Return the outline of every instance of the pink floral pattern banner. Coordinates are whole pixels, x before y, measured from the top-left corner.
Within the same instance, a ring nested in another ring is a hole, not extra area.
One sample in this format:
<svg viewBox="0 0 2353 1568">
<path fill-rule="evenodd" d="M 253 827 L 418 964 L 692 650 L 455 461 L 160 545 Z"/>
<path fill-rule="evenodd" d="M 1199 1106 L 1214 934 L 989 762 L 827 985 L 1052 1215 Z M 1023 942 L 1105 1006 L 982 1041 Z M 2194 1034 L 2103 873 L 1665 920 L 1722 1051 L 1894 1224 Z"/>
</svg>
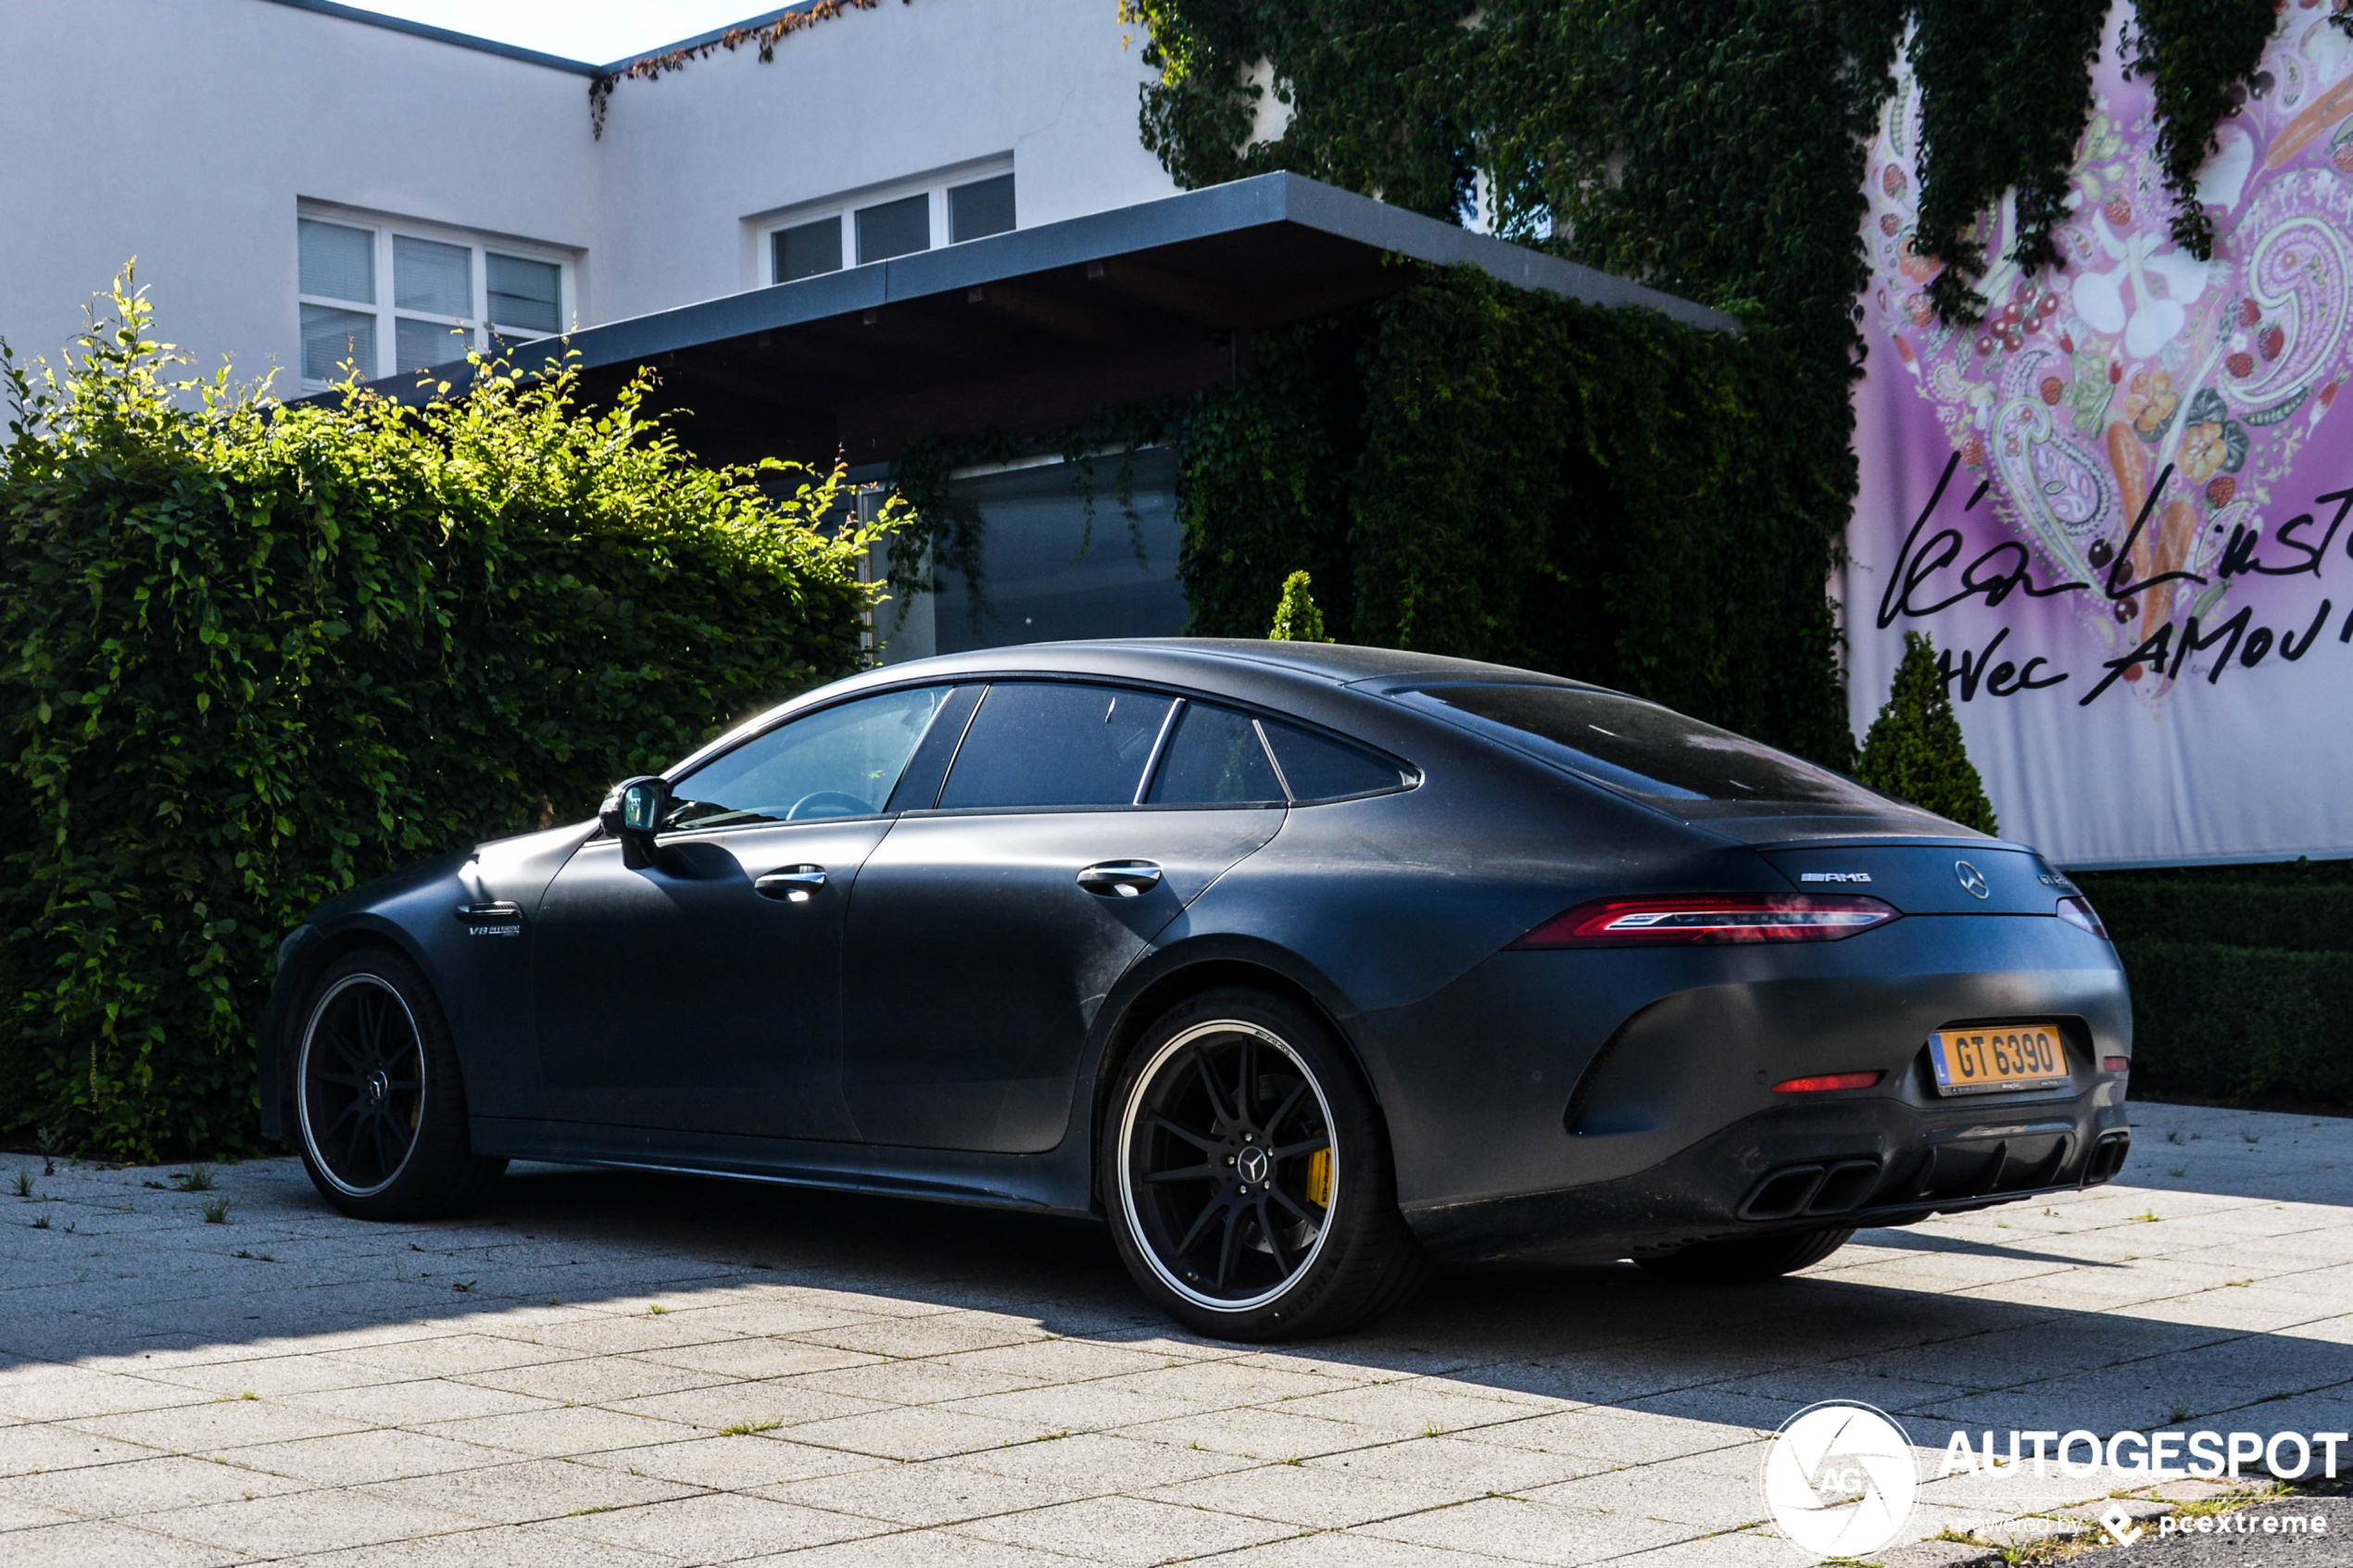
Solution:
<svg viewBox="0 0 2353 1568">
<path fill-rule="evenodd" d="M 2111 17 L 2095 76 L 2096 109 L 2076 154 L 2067 219 L 2054 233 L 2065 267 L 2031 276 L 2007 260 L 2016 218 L 2007 205 L 1983 220 L 1988 311 L 1977 325 L 1941 324 L 1924 291 L 1937 266 L 1914 252 L 1918 92 L 1906 79 L 1888 106 L 1869 164 L 1869 375 L 1857 407 L 1865 485 L 1855 522 L 1846 606 L 1858 722 L 1883 695 L 1903 631 L 1930 633 L 2007 832 L 2032 831 L 2062 859 L 2102 863 L 2353 850 L 2353 819 L 2341 812 L 2239 822 L 2182 793 L 2221 777 L 2198 749 L 2231 743 L 2251 709 L 2288 723 L 2342 711 L 2353 661 L 2353 451 L 2335 410 L 2353 366 L 2353 40 L 2332 23 L 2326 0 L 2285 0 L 2275 37 L 2205 169 L 2199 193 L 2218 229 L 2212 257 L 2201 261 L 2171 237 L 2175 202 L 2162 182 L 2149 88 L 2117 64 L 2124 9 Z M 2082 820 L 2086 804 L 2113 800 L 2105 774 L 2135 766 L 2164 781 L 2120 811 L 2138 825 Z M 2341 729 L 2303 747 L 2342 778 L 2353 743 Z"/>
</svg>

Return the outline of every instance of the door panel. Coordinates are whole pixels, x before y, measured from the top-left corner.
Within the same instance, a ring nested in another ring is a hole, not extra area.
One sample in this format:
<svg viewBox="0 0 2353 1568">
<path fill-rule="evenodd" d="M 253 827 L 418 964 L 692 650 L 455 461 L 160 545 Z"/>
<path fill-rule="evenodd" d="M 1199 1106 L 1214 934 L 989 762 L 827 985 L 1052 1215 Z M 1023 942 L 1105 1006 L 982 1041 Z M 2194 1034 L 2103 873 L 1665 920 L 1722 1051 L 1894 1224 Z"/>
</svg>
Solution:
<svg viewBox="0 0 2353 1568">
<path fill-rule="evenodd" d="M 534 968 L 543 1080 L 553 1119 L 687 1131 L 843 1140 L 856 1135 L 839 1094 L 839 961 L 843 914 L 861 865 L 887 834 L 887 819 L 793 823 L 664 836 L 649 867 L 626 868 L 617 842 L 585 844 L 550 884 L 536 925 Z M 802 874 L 760 891 L 757 879 L 783 870 Z M 823 883 L 812 883 L 807 868 L 822 869 Z"/>
<path fill-rule="evenodd" d="M 1269 840 L 1284 820 L 1279 806 L 1225 809 L 1139 809 L 917 814 L 900 817 L 862 872 L 845 937 L 843 1094 L 861 1136 L 876 1143 L 1002 1152 L 1038 1152 L 1057 1146 L 1068 1126 L 1079 1053 L 1101 1000 L 1147 941 L 1226 870 Z M 1146 890 L 1133 874 L 1106 880 L 1101 893 L 1080 887 L 1081 870 L 1120 860 L 1151 862 L 1162 875 Z"/>
</svg>

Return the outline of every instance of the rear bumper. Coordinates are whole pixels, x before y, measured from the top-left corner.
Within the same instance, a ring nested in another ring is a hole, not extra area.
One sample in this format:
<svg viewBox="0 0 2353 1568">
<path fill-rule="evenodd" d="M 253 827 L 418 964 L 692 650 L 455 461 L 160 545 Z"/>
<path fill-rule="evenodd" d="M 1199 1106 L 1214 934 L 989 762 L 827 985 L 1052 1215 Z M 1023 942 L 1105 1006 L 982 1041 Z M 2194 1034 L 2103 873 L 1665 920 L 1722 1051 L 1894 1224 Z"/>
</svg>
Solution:
<svg viewBox="0 0 2353 1568">
<path fill-rule="evenodd" d="M 1454 1255 L 1623 1256 L 1722 1236 L 1833 1223 L 1893 1223 L 2076 1185 L 2091 1177 L 2099 1143 L 2124 1131 L 2125 1077 L 2104 1063 L 2131 1056 L 2131 1008 L 2122 971 L 2108 943 L 2049 916 L 1914 916 L 1843 942 L 1748 947 L 1500 953 L 1423 1003 L 1362 1018 L 1355 1028 L 1390 1125 L 1402 1210 L 1430 1247 Z M 2067 1047 L 2070 1081 L 2041 1092 L 1959 1098 L 1939 1096 L 1928 1062 L 1927 1035 L 1943 1026 L 2005 1021 L 2057 1023 Z M 1882 1076 L 1870 1089 L 1783 1096 L 1772 1086 L 1793 1078 L 1871 1070 Z M 1796 1177 L 1769 1196 L 1760 1186 L 1780 1172 L 1818 1165 L 1817 1191 Z"/>
<path fill-rule="evenodd" d="M 2098 1185 L 2116 1174 L 2131 1141 L 2123 1106 L 2087 1094 L 2062 1104 L 1921 1109 L 1893 1098 L 1850 1100 L 1834 1107 L 1780 1107 L 1743 1120 L 1652 1168 L 1627 1177 L 1546 1192 L 1406 1208 L 1407 1220 L 1426 1247 L 1451 1259 L 1608 1260 L 1668 1251 L 1699 1242 L 1826 1226 L 1887 1226 Z"/>
</svg>

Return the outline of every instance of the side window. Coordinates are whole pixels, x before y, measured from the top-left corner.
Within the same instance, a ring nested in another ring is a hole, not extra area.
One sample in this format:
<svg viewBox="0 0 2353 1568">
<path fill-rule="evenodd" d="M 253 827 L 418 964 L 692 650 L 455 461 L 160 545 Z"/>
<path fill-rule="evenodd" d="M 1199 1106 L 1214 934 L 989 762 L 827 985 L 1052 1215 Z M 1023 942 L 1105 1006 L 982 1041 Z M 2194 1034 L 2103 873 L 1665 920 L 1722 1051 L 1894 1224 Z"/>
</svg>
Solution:
<svg viewBox="0 0 2353 1568">
<path fill-rule="evenodd" d="M 939 809 L 1114 806 L 1133 804 L 1146 767 L 1173 703 L 1166 697 L 1105 686 L 1055 683 L 1003 683 L 991 685 L 965 734 L 938 800 Z"/>
<path fill-rule="evenodd" d="M 710 761 L 675 784 L 673 807 L 662 825 L 666 829 L 707 827 L 749 822 L 789 822 L 872 815 L 882 811 L 915 748 L 952 687 L 937 686 L 886 693 L 833 707 L 793 721 Z"/>
<path fill-rule="evenodd" d="M 1235 710 L 1189 702 L 1180 716 L 1147 798 L 1151 804 L 1173 805 L 1284 803 L 1284 794 L 1252 718 Z"/>
<path fill-rule="evenodd" d="M 1366 752 L 1278 722 L 1267 721 L 1263 727 L 1292 800 L 1305 802 L 1365 795 L 1399 788 L 1404 782 L 1396 767 Z"/>
</svg>

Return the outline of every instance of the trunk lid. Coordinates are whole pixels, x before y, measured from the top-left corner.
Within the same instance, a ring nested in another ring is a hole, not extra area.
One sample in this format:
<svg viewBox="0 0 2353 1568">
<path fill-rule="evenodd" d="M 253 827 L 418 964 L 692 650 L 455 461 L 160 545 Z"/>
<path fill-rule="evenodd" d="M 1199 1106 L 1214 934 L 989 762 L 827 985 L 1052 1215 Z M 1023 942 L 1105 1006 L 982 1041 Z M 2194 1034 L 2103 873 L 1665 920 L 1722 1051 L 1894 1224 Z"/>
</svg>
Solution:
<svg viewBox="0 0 2353 1568">
<path fill-rule="evenodd" d="M 1907 914 L 2055 914 L 2058 899 L 2077 892 L 2072 884 L 2034 851 L 1989 840 L 1896 843 L 1863 837 L 1836 843 L 1819 841 L 1785 847 L 1760 846 L 1758 852 L 1801 893 L 1869 895 L 1886 901 Z"/>
</svg>

